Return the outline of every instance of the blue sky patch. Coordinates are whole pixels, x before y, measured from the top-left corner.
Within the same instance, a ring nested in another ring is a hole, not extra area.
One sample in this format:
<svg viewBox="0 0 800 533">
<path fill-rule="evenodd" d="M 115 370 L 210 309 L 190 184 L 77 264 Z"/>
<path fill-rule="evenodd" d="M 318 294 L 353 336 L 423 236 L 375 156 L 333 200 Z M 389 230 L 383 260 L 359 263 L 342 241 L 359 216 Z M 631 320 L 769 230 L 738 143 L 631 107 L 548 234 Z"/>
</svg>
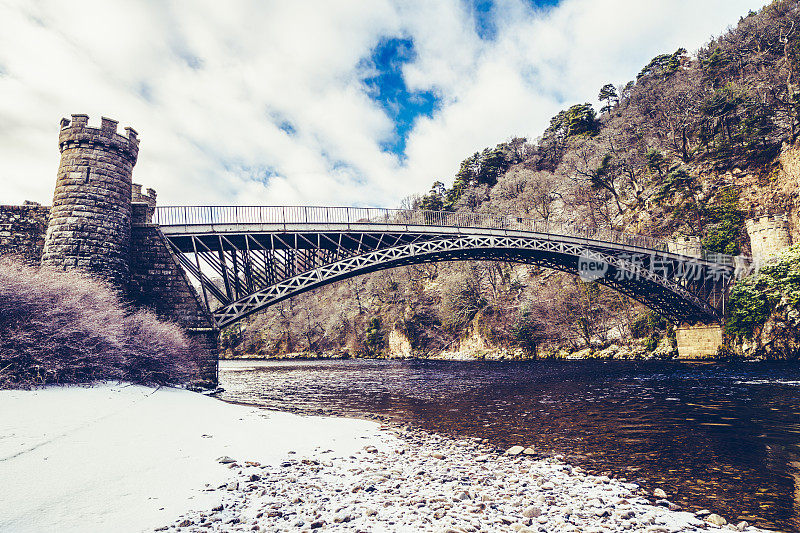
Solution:
<svg viewBox="0 0 800 533">
<path fill-rule="evenodd" d="M 393 153 L 402 159 L 404 158 L 407 138 L 418 116 L 431 117 L 439 104 L 439 98 L 431 91 L 410 91 L 407 86 L 403 77 L 402 69 L 405 64 L 414 61 L 416 57 L 413 41 L 407 38 L 388 38 L 380 41 L 365 61 L 360 66 L 368 72 L 362 81 L 371 99 L 380 105 L 394 123 L 394 130 L 391 138 L 383 140 L 380 144 L 382 150 Z"/>
<path fill-rule="evenodd" d="M 287 120 L 284 120 L 278 123 L 278 128 L 285 133 L 290 136 L 294 136 L 296 133 L 296 129 L 291 122 Z"/>
<path fill-rule="evenodd" d="M 297 133 L 297 127 L 294 122 L 289 119 L 285 114 L 279 111 L 267 109 L 265 112 L 265 116 L 282 132 L 291 137 L 295 136 Z"/>
<path fill-rule="evenodd" d="M 494 40 L 497 35 L 497 25 L 496 20 L 498 15 L 497 11 L 498 9 L 495 0 L 463 0 L 471 13 L 474 20 L 474 29 L 477 35 L 483 40 Z M 544 9 L 558 5 L 561 0 L 527 0 L 526 3 L 532 8 L 536 10 Z"/>
<path fill-rule="evenodd" d="M 478 36 L 484 40 L 493 40 L 496 36 L 497 29 L 495 21 L 494 6 L 493 0 L 468 0 L 474 19 L 475 30 Z"/>
<path fill-rule="evenodd" d="M 264 183 L 268 183 L 271 178 L 283 175 L 277 169 L 270 165 L 266 164 L 247 164 L 237 158 L 221 159 L 222 166 L 225 170 L 239 176 L 243 176 L 252 181 Z"/>
</svg>

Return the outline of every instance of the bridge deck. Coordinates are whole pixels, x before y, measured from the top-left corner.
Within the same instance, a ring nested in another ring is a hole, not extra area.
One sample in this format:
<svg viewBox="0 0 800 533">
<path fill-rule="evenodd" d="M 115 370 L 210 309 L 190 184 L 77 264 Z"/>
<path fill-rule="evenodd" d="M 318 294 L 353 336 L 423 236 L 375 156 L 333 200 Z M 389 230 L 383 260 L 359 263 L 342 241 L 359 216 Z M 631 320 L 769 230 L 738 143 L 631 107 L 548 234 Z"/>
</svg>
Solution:
<svg viewBox="0 0 800 533">
<path fill-rule="evenodd" d="M 729 280 L 745 265 L 740 258 L 706 252 L 697 257 L 680 255 L 671 242 L 604 228 L 577 228 L 572 225 L 516 217 L 458 213 L 357 208 L 274 207 L 158 207 L 153 217 L 185 268 L 200 284 L 206 304 L 220 327 L 291 296 L 328 283 L 382 269 L 418 263 L 460 260 L 493 260 L 523 262 L 580 274 L 586 260 L 598 262 L 609 273 L 596 280 L 636 299 L 676 321 L 717 320 L 722 314 Z"/>
<path fill-rule="evenodd" d="M 651 253 L 678 258 L 684 256 L 675 252 L 680 246 L 673 241 L 603 228 L 578 228 L 574 224 L 509 216 L 436 211 L 343 207 L 267 206 L 166 206 L 156 208 L 153 221 L 160 226 L 165 235 L 190 235 L 304 233 L 423 233 L 447 235 L 461 234 L 535 237 L 590 245 L 636 253 Z M 703 250 L 697 260 L 732 267 L 737 266 L 734 256 Z"/>
</svg>

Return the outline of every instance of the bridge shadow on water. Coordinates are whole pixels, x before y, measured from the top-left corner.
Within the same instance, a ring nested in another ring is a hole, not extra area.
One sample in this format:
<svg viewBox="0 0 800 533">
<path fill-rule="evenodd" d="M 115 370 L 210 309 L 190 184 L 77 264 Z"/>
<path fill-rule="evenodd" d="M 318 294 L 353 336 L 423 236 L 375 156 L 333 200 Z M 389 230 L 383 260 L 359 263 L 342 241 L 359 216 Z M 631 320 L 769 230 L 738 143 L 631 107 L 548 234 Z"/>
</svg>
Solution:
<svg viewBox="0 0 800 533">
<path fill-rule="evenodd" d="M 486 438 L 501 447 L 529 444 L 546 453 L 564 453 L 569 461 L 600 472 L 607 471 L 642 484 L 646 489 L 663 488 L 671 500 L 693 510 L 706 507 L 737 521 L 741 519 L 765 527 L 800 532 L 800 367 L 788 364 L 708 364 L 676 362 L 569 361 L 499 362 L 404 361 L 353 360 L 349 361 L 286 361 L 264 362 L 228 361 L 221 363 L 221 384 L 226 390 L 223 399 L 283 410 L 356 416 L 381 415 L 451 435 Z"/>
</svg>

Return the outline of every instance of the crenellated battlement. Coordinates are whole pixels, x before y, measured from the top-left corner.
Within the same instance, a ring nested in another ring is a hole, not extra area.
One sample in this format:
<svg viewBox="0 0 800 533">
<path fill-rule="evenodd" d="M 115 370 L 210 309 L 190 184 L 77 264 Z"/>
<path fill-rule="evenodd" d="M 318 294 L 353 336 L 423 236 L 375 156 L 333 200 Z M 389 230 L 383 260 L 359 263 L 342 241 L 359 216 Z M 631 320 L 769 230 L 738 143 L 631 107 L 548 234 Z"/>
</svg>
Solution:
<svg viewBox="0 0 800 533">
<path fill-rule="evenodd" d="M 750 219 L 746 221 L 746 226 L 747 232 L 750 238 L 751 250 L 754 261 L 759 262 L 765 260 L 791 245 L 790 223 L 787 215 L 764 215 L 757 218 Z"/>
<path fill-rule="evenodd" d="M 142 193 L 142 184 L 132 183 L 132 202 L 137 203 L 145 203 L 151 207 L 155 207 L 157 194 L 155 190 L 151 188 L 146 189 L 146 193 Z"/>
<path fill-rule="evenodd" d="M 66 150 L 74 148 L 103 149 L 108 150 L 124 157 L 133 165 L 137 162 L 139 147 L 139 141 L 137 131 L 130 127 L 125 128 L 127 135 L 123 135 L 117 132 L 118 121 L 105 117 L 101 117 L 100 128 L 88 126 L 89 116 L 84 114 L 73 114 L 70 119 L 62 118 L 60 122 L 59 143 L 59 148 L 62 153 Z"/>
<path fill-rule="evenodd" d="M 152 219 L 156 205 L 156 191 L 151 188 L 147 188 L 146 193 L 142 193 L 142 184 L 132 183 L 132 225 L 143 225 L 152 224 Z"/>
<path fill-rule="evenodd" d="M 668 242 L 668 248 L 670 252 L 691 257 L 702 257 L 702 244 L 699 236 L 680 236 Z"/>
<path fill-rule="evenodd" d="M 749 231 L 756 231 L 771 230 L 789 228 L 789 221 L 787 216 L 783 214 L 778 215 L 763 215 L 759 217 L 746 220 L 746 226 Z"/>
</svg>

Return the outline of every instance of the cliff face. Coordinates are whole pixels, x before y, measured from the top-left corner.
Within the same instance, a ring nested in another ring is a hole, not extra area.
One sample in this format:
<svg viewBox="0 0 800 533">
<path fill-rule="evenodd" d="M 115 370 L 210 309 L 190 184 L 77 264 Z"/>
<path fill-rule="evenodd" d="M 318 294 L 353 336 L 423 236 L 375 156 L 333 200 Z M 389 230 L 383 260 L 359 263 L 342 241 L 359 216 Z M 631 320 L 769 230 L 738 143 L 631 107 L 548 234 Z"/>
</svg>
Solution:
<svg viewBox="0 0 800 533">
<path fill-rule="evenodd" d="M 789 218 L 792 243 L 800 243 L 800 145 L 796 144 L 790 147 L 788 144 L 784 144 L 778 163 L 774 171 L 774 183 L 768 188 L 753 186 L 755 201 L 752 207 L 754 214 L 759 205 L 776 213 L 785 213 Z M 763 198 L 758 198 L 758 190 L 772 191 L 771 197 Z"/>
</svg>

